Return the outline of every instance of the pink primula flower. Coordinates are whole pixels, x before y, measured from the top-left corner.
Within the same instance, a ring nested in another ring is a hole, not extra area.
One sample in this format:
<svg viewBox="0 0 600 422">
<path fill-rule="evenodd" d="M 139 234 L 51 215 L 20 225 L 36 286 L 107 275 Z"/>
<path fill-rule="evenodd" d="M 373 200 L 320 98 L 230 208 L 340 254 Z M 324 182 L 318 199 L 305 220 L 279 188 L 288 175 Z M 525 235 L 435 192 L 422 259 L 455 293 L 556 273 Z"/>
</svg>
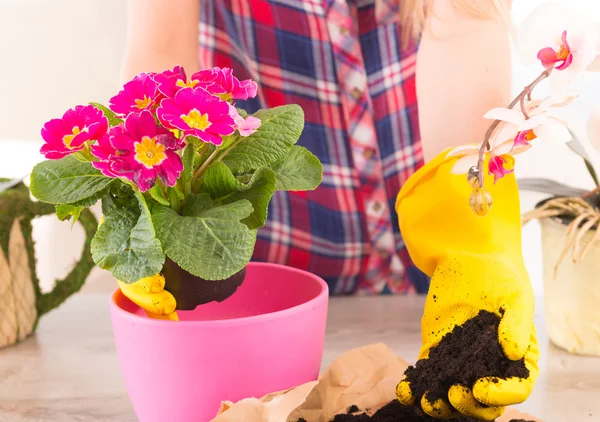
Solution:
<svg viewBox="0 0 600 422">
<path fill-rule="evenodd" d="M 48 159 L 59 159 L 70 154 L 84 149 L 86 142 L 100 139 L 105 135 L 108 128 L 108 121 L 101 111 L 91 105 L 83 106 L 80 105 L 65 112 L 61 119 L 52 119 L 45 124 L 41 131 L 41 136 L 46 142 L 41 148 L 40 152 Z"/>
<path fill-rule="evenodd" d="M 230 115 L 234 121 L 234 128 L 239 131 L 239 133 L 242 137 L 246 137 L 256 132 L 259 127 L 260 127 L 261 123 L 260 119 L 253 116 L 248 116 L 245 118 L 240 115 L 236 107 L 230 104 Z"/>
<path fill-rule="evenodd" d="M 157 84 L 153 78 L 153 74 L 141 73 L 132 80 L 124 85 L 123 89 L 115 96 L 109 100 L 109 106 L 112 111 L 121 116 L 126 116 L 130 113 L 139 113 L 143 110 L 149 110 L 157 104 L 160 99 Z"/>
<path fill-rule="evenodd" d="M 218 145 L 222 144 L 222 137 L 234 132 L 234 120 L 229 113 L 229 104 L 218 97 L 212 95 L 207 91 L 200 87 L 193 88 L 187 87 L 178 91 L 174 98 L 166 98 L 162 100 L 156 114 L 166 128 L 182 130 L 185 136 L 190 135 L 196 136 L 203 141 Z"/>
<path fill-rule="evenodd" d="M 220 97 L 226 101 L 233 99 L 239 99 L 244 100 L 255 97 L 257 92 L 257 85 L 254 81 L 250 80 L 239 81 L 233 74 L 231 68 L 223 68 L 215 67 L 211 69 L 202 70 L 194 74 L 188 79 L 184 69 L 180 65 L 171 69 L 155 75 L 154 78 L 158 86 L 159 91 L 167 97 L 173 98 L 178 91 L 184 88 L 194 88 L 198 86 L 204 88 L 212 94 Z"/>
<path fill-rule="evenodd" d="M 199 71 L 192 76 L 192 80 L 197 80 L 197 86 L 203 87 L 212 94 L 220 96 L 224 100 L 236 99 L 245 100 L 256 97 L 257 91 L 257 83 L 249 79 L 247 80 L 239 81 L 233 74 L 232 68 L 224 68 L 214 67 L 214 68 Z"/>
<path fill-rule="evenodd" d="M 187 76 L 184 69 L 180 66 L 175 66 L 172 70 L 168 70 L 154 75 L 154 80 L 156 81 L 158 90 L 167 98 L 173 98 L 180 89 L 187 87 L 193 88 L 199 82 L 193 78 L 189 81 L 187 80 Z"/>
<path fill-rule="evenodd" d="M 111 128 L 109 134 L 96 145 L 92 146 L 92 153 L 101 161 L 93 163 L 94 167 L 102 171 L 104 175 L 111 177 L 123 177 L 133 181 L 143 193 L 153 187 L 157 176 L 165 186 L 174 186 L 183 168 L 181 158 L 175 151 L 183 147 L 183 143 L 179 140 L 168 130 L 157 125 L 151 112 L 145 110 L 138 114 L 130 114 L 122 125 Z"/>
</svg>

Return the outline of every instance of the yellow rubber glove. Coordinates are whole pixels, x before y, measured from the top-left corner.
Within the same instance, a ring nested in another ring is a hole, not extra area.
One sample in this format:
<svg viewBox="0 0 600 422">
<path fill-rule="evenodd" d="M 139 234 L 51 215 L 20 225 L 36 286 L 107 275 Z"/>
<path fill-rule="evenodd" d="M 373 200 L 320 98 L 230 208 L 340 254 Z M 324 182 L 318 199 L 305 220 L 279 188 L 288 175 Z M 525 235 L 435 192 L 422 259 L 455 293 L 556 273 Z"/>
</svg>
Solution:
<svg viewBox="0 0 600 422">
<path fill-rule="evenodd" d="M 160 274 L 140 279 L 136 282 L 128 284 L 117 280 L 120 289 L 125 296 L 137 305 L 144 309 L 149 318 L 156 319 L 178 321 L 178 316 L 176 312 L 176 301 L 173 295 L 164 289 L 165 283 L 164 277 Z M 99 226 L 104 223 L 104 216 L 102 215 L 99 221 Z"/>
<path fill-rule="evenodd" d="M 165 281 L 164 277 L 160 273 L 156 275 L 138 280 L 137 282 L 129 284 L 118 281 L 119 286 L 124 295 L 137 305 L 144 309 L 149 317 L 155 319 L 163 319 L 177 321 L 178 317 L 176 311 L 176 301 L 173 295 L 164 289 Z"/>
<path fill-rule="evenodd" d="M 531 376 L 526 380 L 515 378 L 493 382 L 489 379 L 478 380 L 472 390 L 459 386 L 453 386 L 448 393 L 448 401 L 442 399 L 432 404 L 423 398 L 420 403 L 423 410 L 432 417 L 443 418 L 457 416 L 452 407 L 464 415 L 484 420 L 493 420 L 501 415 L 505 406 L 523 402 L 530 394 L 539 371 L 537 365 L 539 354 L 533 323 L 534 299 L 532 288 L 522 257 L 520 208 L 517 183 L 513 174 L 508 175 L 494 184 L 491 177 L 486 176 L 484 187 L 492 194 L 493 206 L 486 217 L 477 216 L 468 205 L 472 190 L 464 175 L 450 174 L 456 158 L 446 158 L 446 150 L 414 174 L 404 185 L 397 198 L 396 208 L 403 238 L 415 265 L 432 278 L 422 321 L 422 346 L 418 359 L 428 359 L 429 350 L 438 344 L 443 336 L 484 310 L 494 313 L 501 318 L 498 335 L 500 344 L 506 356 L 513 361 L 524 357 Z M 415 402 L 408 382 L 404 380 L 398 384 L 397 395 L 400 402 L 409 405 Z"/>
</svg>

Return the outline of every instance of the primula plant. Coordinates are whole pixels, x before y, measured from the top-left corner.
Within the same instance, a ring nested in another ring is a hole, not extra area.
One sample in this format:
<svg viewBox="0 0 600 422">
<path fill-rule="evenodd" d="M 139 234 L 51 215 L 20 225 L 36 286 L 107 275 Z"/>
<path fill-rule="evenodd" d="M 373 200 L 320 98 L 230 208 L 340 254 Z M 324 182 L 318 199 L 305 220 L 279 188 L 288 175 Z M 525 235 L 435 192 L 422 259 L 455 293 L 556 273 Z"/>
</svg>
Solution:
<svg viewBox="0 0 600 422">
<path fill-rule="evenodd" d="M 506 175 L 514 171 L 516 155 L 526 151 L 535 143 L 568 143 L 571 139 L 570 132 L 556 110 L 570 103 L 578 95 L 568 90 L 573 82 L 577 81 L 594 61 L 597 55 L 598 34 L 594 25 L 562 4 L 546 4 L 539 7 L 523 22 L 518 31 L 517 43 L 522 56 L 526 62 L 538 61 L 542 70 L 539 76 L 523 89 L 506 108 L 494 108 L 483 117 L 493 120 L 480 145 L 466 145 L 451 150 L 448 155 L 459 157 L 453 169 L 454 174 L 467 174 L 467 179 L 473 190 L 469 204 L 477 214 L 485 216 L 492 206 L 492 197 L 484 186 L 484 173 L 492 175 L 495 183 Z M 545 98 L 534 98 L 532 94 L 536 86 L 545 79 L 549 79 L 549 95 Z"/>
<path fill-rule="evenodd" d="M 99 267 L 110 271 L 118 281 L 132 283 L 161 272 L 167 256 L 188 273 L 207 280 L 223 280 L 242 270 L 251 259 L 258 229 L 265 224 L 269 201 L 276 190 L 313 190 L 319 185 L 322 177 L 322 165 L 313 154 L 296 143 L 303 129 L 304 117 L 301 107 L 293 105 L 261 110 L 250 116 L 235 107 L 235 100 L 245 100 L 257 96 L 257 84 L 250 80 L 239 81 L 228 68 L 206 69 L 187 77 L 182 67 L 159 73 L 142 73 L 126 84 L 120 92 L 110 100 L 108 107 L 95 103 L 70 109 L 61 118 L 48 121 L 41 131 L 45 143 L 40 151 L 47 159 L 34 168 L 31 177 L 31 192 L 38 200 L 56 205 L 58 218 L 76 220 L 84 208 L 102 202 L 103 223 L 99 226 L 91 245 L 93 259 Z"/>
</svg>

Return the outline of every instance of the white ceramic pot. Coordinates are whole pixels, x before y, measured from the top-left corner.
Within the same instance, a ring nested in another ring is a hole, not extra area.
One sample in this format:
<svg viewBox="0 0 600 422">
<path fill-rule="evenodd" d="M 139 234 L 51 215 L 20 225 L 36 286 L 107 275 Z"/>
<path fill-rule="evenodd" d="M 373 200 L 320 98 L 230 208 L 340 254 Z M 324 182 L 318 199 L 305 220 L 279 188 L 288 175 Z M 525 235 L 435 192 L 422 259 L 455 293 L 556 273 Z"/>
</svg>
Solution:
<svg viewBox="0 0 600 422">
<path fill-rule="evenodd" d="M 563 249 L 568 226 L 555 219 L 546 218 L 540 221 L 541 227 L 543 259 L 545 307 L 547 329 L 550 340 L 556 345 L 574 354 L 591 355 L 600 356 L 600 241 L 596 241 L 582 262 L 574 263 L 571 257 L 571 250 L 561 264 L 555 277 L 554 270 Z M 582 239 L 582 248 L 592 240 L 595 231 L 589 230 Z"/>
</svg>

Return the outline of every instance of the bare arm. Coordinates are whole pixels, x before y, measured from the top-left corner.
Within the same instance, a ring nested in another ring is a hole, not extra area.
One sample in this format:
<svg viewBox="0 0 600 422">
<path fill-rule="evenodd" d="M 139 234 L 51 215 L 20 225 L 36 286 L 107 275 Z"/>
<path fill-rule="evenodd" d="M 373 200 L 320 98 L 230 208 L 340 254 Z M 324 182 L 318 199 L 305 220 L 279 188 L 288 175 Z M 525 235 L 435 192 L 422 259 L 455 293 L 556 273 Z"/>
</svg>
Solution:
<svg viewBox="0 0 600 422">
<path fill-rule="evenodd" d="M 481 142 L 490 121 L 482 118 L 485 112 L 495 107 L 504 107 L 510 102 L 511 88 L 511 68 L 509 34 L 509 27 L 499 22 L 474 18 L 454 8 L 448 0 L 435 0 L 432 4 L 428 13 L 426 28 L 423 34 L 417 58 L 417 79 L 416 84 L 422 142 L 426 161 L 430 160 L 446 148 L 463 144 Z"/>
<path fill-rule="evenodd" d="M 160 71 L 180 65 L 186 69 L 186 73 L 190 74 L 198 70 L 198 40 L 199 0 L 130 0 L 128 41 L 122 74 L 122 80 L 127 81 L 140 72 Z"/>
</svg>

